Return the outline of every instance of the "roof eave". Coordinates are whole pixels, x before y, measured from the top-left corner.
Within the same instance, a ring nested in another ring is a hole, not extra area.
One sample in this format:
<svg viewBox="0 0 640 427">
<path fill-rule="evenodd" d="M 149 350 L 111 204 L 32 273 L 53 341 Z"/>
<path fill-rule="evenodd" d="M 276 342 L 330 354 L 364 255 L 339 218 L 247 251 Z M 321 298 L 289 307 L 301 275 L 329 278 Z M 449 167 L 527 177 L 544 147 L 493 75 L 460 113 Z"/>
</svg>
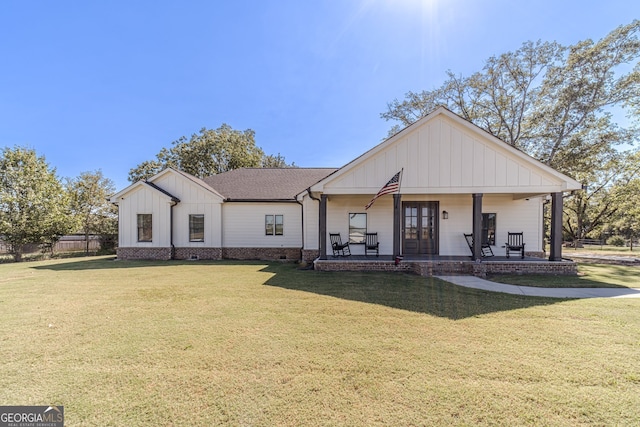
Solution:
<svg viewBox="0 0 640 427">
<path fill-rule="evenodd" d="M 235 199 L 231 198 L 227 198 L 223 201 L 228 202 L 237 202 L 242 203 L 246 202 L 251 203 L 260 203 L 258 202 L 267 203 L 297 203 L 296 198 L 278 199 L 259 199 L 253 198 L 247 199 L 237 198 Z"/>
</svg>

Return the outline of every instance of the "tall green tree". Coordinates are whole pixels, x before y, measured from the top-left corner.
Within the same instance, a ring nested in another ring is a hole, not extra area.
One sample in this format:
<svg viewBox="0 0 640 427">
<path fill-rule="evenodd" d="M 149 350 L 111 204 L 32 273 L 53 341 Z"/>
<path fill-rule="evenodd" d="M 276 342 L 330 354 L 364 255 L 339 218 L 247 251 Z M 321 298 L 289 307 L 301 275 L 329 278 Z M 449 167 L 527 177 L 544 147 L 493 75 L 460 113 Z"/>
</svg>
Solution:
<svg viewBox="0 0 640 427">
<path fill-rule="evenodd" d="M 438 106 L 443 105 L 497 137 L 561 171 L 569 173 L 590 168 L 582 161 L 609 155 L 616 146 L 632 142 L 638 135 L 635 129 L 624 129 L 612 122 L 611 108 L 619 108 L 632 113 L 640 104 L 640 66 L 636 64 L 640 55 L 640 21 L 635 20 L 631 23 L 617 28 L 599 41 L 585 40 L 566 48 L 554 42 L 526 42 L 518 50 L 489 58 L 485 63 L 484 69 L 468 77 L 458 76 L 450 71 L 444 84 L 433 90 L 406 93 L 405 99 L 392 101 L 381 117 L 406 126 L 423 117 Z M 391 132 L 395 133 L 400 129 L 397 125 Z"/>
<path fill-rule="evenodd" d="M 381 116 L 387 120 L 397 121 L 401 124 L 393 128 L 390 133 L 394 133 L 425 116 L 439 106 L 443 105 L 497 137 L 514 146 L 520 148 L 520 139 L 526 131 L 526 119 L 533 110 L 533 104 L 540 91 L 539 84 L 540 79 L 553 63 L 561 59 L 564 48 L 556 43 L 527 41 L 518 50 L 489 58 L 485 63 L 483 70 L 466 77 L 447 71 L 447 78 L 441 86 L 435 89 L 417 92 L 408 92 L 403 100 L 395 100 L 387 105 L 388 109 Z"/>
<path fill-rule="evenodd" d="M 280 168 L 297 167 L 294 163 L 288 164 L 283 156 L 279 153 L 276 155 L 264 155 L 261 162 L 261 167 L 266 168 Z"/>
<path fill-rule="evenodd" d="M 636 178 L 628 183 L 624 188 L 619 188 L 618 196 L 620 197 L 619 207 L 609 229 L 615 233 L 623 236 L 629 240 L 631 250 L 633 250 L 634 242 L 640 238 L 640 179 Z"/>
<path fill-rule="evenodd" d="M 617 208 L 613 220 L 608 228 L 612 232 L 623 236 L 629 240 L 631 249 L 633 249 L 633 242 L 640 237 L 640 151 L 637 151 L 629 156 L 623 175 L 612 189 L 611 192 L 617 200 Z"/>
<path fill-rule="evenodd" d="M 70 199 L 70 208 L 86 240 L 85 253 L 89 253 L 89 240 L 91 235 L 98 235 L 102 241 L 107 241 L 117 233 L 117 208 L 107 200 L 115 191 L 115 185 L 111 179 L 104 177 L 101 170 L 90 172 L 82 172 L 77 178 L 68 180 L 67 189 Z"/>
<path fill-rule="evenodd" d="M 132 182 L 148 178 L 168 167 L 176 168 L 200 178 L 243 167 L 288 167 L 282 156 L 265 155 L 262 149 L 255 144 L 255 132 L 249 129 L 244 131 L 235 130 L 225 123 L 217 129 L 211 130 L 204 128 L 197 134 L 193 134 L 189 140 L 184 136 L 171 143 L 171 148 L 162 148 L 154 160 L 144 162 L 130 170 L 128 180 Z"/>
<path fill-rule="evenodd" d="M 21 261 L 25 245 L 31 244 L 52 245 L 62 236 L 70 232 L 73 226 L 73 221 L 69 211 L 68 196 L 61 183 L 56 176 L 55 169 L 50 168 L 43 156 L 38 157 L 33 149 L 16 147 L 14 148 L 4 148 L 0 157 L 0 237 L 8 244 L 15 261 Z"/>
</svg>

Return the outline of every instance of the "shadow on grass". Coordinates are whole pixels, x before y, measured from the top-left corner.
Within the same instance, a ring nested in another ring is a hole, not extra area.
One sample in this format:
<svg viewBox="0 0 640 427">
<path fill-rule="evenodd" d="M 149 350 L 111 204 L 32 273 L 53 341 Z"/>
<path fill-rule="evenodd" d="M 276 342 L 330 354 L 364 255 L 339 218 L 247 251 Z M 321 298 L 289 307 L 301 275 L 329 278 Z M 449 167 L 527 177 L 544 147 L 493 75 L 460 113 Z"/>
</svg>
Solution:
<svg viewBox="0 0 640 427">
<path fill-rule="evenodd" d="M 308 292 L 348 300 L 374 304 L 456 320 L 485 314 L 539 306 L 556 304 L 561 301 L 555 299 L 521 296 L 490 292 L 462 287 L 434 278 L 427 278 L 405 273 L 330 272 L 304 271 L 284 265 L 271 264 L 261 271 L 273 273 L 273 277 L 266 281 L 265 285 L 287 289 Z"/>
<path fill-rule="evenodd" d="M 462 287 L 433 278 L 427 278 L 405 273 L 328 272 L 298 269 L 296 264 L 258 261 L 236 261 L 232 260 L 212 261 L 115 261 L 111 256 L 70 261 L 48 262 L 43 265 L 35 265 L 30 267 L 39 270 L 69 271 L 104 270 L 112 269 L 187 266 L 192 266 L 196 269 L 202 266 L 244 266 L 270 274 L 264 285 L 305 292 L 353 301 L 374 304 L 456 320 L 485 314 L 559 303 L 557 299 L 531 297 L 490 292 Z M 210 269 L 206 274 L 211 274 Z"/>
</svg>

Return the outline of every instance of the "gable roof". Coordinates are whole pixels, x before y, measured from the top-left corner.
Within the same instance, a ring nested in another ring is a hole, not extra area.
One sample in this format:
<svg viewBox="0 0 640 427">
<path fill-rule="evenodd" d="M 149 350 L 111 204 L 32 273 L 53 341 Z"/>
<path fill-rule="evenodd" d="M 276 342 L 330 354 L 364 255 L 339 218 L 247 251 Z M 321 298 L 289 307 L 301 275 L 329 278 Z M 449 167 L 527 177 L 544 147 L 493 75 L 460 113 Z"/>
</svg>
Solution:
<svg viewBox="0 0 640 427">
<path fill-rule="evenodd" d="M 151 178 L 147 181 L 155 181 L 166 174 L 172 172 L 182 176 L 187 179 L 191 181 L 197 185 L 223 199 L 225 197 L 218 192 L 203 180 L 195 176 L 180 170 L 168 167 Z"/>
<path fill-rule="evenodd" d="M 294 200 L 295 196 L 335 171 L 335 168 L 241 168 L 204 178 L 204 182 L 222 195 L 229 201 L 271 201 Z"/>
<path fill-rule="evenodd" d="M 393 175 L 404 169 L 400 194 L 451 194 L 492 193 L 534 195 L 581 189 L 581 184 L 506 143 L 460 116 L 443 107 L 439 108 L 379 144 L 311 187 L 311 191 L 329 194 L 375 194 Z"/>
<path fill-rule="evenodd" d="M 115 194 L 110 199 L 111 203 L 115 203 L 126 194 L 138 189 L 141 187 L 150 187 L 168 197 L 175 202 L 180 202 L 180 200 L 169 192 L 154 183 L 154 182 L 165 175 L 173 173 L 181 176 L 210 192 L 214 194 L 219 198 L 224 199 L 224 197 L 202 180 L 185 172 L 174 169 L 171 167 L 164 169 L 152 177 L 146 180 L 140 180 L 134 183 Z"/>
<path fill-rule="evenodd" d="M 122 198 L 127 194 L 135 190 L 143 188 L 151 188 L 155 191 L 159 192 L 165 197 L 174 202 L 180 202 L 180 200 L 172 194 L 161 188 L 151 182 L 143 180 L 140 180 L 117 193 L 110 197 L 111 203 L 118 203 L 118 200 Z"/>
<path fill-rule="evenodd" d="M 172 194 L 153 183 L 148 181 L 145 181 L 144 183 L 169 197 L 173 202 L 179 203 L 180 201 L 181 200 L 174 196 Z"/>
</svg>

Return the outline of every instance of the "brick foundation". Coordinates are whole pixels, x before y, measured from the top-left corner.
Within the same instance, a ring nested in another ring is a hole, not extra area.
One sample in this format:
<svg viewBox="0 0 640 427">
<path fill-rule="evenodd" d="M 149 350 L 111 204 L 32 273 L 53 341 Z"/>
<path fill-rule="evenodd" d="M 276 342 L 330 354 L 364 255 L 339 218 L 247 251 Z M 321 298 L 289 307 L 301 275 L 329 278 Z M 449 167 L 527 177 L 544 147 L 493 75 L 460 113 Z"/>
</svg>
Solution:
<svg viewBox="0 0 640 427">
<path fill-rule="evenodd" d="M 222 258 L 225 259 L 248 260 L 288 260 L 297 261 L 301 259 L 301 248 L 222 248 Z"/>
<path fill-rule="evenodd" d="M 164 248 L 150 247 L 147 248 L 143 247 L 119 247 L 117 250 L 117 258 L 124 260 L 171 260 L 171 248 L 169 247 Z"/>
<path fill-rule="evenodd" d="M 248 260 L 288 260 L 297 261 L 301 259 L 301 252 L 300 248 L 206 248 L 176 247 L 174 258 L 179 260 L 190 259 L 215 260 L 225 259 Z M 117 248 L 117 258 L 124 260 L 171 260 L 171 248 L 154 248 L 132 247 Z"/>
<path fill-rule="evenodd" d="M 190 259 L 213 260 L 218 260 L 222 259 L 222 248 L 195 248 L 184 247 L 180 248 L 175 248 L 175 259 Z"/>
<path fill-rule="evenodd" d="M 308 263 L 312 262 L 320 256 L 320 251 L 318 250 L 302 250 L 302 260 Z"/>
</svg>

